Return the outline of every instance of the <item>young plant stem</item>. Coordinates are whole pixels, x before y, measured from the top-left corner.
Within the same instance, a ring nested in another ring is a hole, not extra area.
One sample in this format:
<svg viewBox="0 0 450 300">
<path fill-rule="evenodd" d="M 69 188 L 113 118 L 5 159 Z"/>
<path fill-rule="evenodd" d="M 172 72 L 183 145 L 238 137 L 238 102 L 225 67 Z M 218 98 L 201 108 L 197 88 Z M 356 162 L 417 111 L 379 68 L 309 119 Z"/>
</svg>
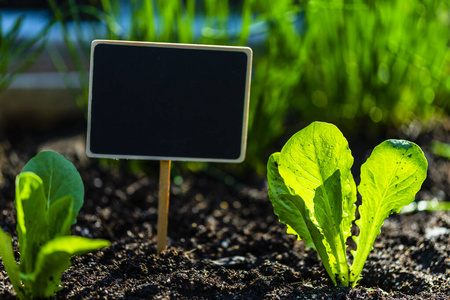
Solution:
<svg viewBox="0 0 450 300">
<path fill-rule="evenodd" d="M 369 218 L 363 210 L 363 204 L 359 207 L 360 213 L 360 219 L 356 221 L 356 223 L 360 229 L 359 237 L 358 235 L 355 241 L 357 245 L 357 249 L 353 254 L 353 265 L 351 266 L 350 279 L 351 284 L 352 282 L 352 287 L 356 286 L 365 263 L 369 254 L 373 249 L 373 245 L 376 238 L 380 232 L 382 224 L 389 214 L 380 214 L 382 207 L 376 207 L 374 215 L 370 217 L 371 221 L 370 223 L 367 221 Z M 368 226 L 365 227 L 361 225 L 365 223 L 371 224 L 370 227 Z"/>
<path fill-rule="evenodd" d="M 340 284 L 343 286 L 347 287 L 349 284 L 349 269 L 347 260 L 346 249 L 346 244 L 344 240 L 343 239 L 343 235 L 342 233 L 338 236 L 336 236 L 335 241 L 335 245 L 338 245 L 337 249 L 337 257 L 336 257 L 338 265 L 339 272 L 338 277 L 339 275 Z"/>
</svg>

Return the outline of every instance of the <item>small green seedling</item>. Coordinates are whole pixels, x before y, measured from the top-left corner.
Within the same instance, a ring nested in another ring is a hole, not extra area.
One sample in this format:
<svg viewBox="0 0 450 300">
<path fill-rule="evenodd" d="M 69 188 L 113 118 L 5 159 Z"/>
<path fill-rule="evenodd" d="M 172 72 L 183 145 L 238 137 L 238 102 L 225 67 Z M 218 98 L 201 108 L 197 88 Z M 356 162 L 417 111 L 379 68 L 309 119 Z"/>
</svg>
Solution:
<svg viewBox="0 0 450 300">
<path fill-rule="evenodd" d="M 355 219 L 356 207 L 356 186 L 351 171 L 353 159 L 346 139 L 336 126 L 326 123 L 314 122 L 291 137 L 280 152 L 273 153 L 268 162 L 268 170 L 269 198 L 280 221 L 288 226 L 287 232 L 295 234 L 318 253 L 327 272 L 335 285 L 356 286 L 360 278 L 362 269 L 385 219 L 393 212 L 398 213 L 402 207 L 411 203 L 426 177 L 428 163 L 421 149 L 414 143 L 403 140 L 387 140 L 378 145 L 361 168 L 361 180 L 358 190 L 362 198 L 362 204 L 358 207 L 360 218 L 355 222 L 359 228 L 359 235 L 353 237 L 357 247 L 352 253 L 354 261 L 350 266 L 347 259 L 347 239 L 352 236 L 351 231 L 352 223 Z"/>
<path fill-rule="evenodd" d="M 67 160 L 61 155 L 52 151 L 43 151 L 30 160 L 25 166 L 23 170 L 16 178 L 16 192 L 15 205 L 17 213 L 17 228 L 20 257 L 20 264 L 17 264 L 14 255 L 11 236 L 0 229 L 0 255 L 10 280 L 19 299 L 31 299 L 51 297 L 60 289 L 62 273 L 71 265 L 70 257 L 83 254 L 111 245 L 107 240 L 95 240 L 77 236 L 71 236 L 70 228 L 76 221 L 78 213 L 83 204 L 84 192 L 83 184 L 80 176 L 74 165 Z"/>
</svg>

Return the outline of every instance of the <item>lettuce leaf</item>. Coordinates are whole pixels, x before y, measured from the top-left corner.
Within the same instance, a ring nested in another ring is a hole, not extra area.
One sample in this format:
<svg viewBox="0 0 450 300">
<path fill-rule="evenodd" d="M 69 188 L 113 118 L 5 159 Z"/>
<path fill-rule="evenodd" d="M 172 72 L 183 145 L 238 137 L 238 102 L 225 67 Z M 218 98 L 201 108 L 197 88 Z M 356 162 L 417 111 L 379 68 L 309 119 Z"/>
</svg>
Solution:
<svg viewBox="0 0 450 300">
<path fill-rule="evenodd" d="M 305 227 L 291 222 L 293 217 L 279 209 L 282 202 L 286 207 L 286 199 L 294 198 L 305 207 L 305 212 L 302 217 L 304 222 L 309 219 L 322 237 L 310 233 L 317 251 L 317 244 L 322 244 L 326 250 L 326 254 L 318 251 L 326 268 L 328 264 L 330 268 L 329 275 L 335 283 L 334 274 L 338 274 L 342 285 L 348 285 L 348 266 L 346 252 L 347 247 L 346 240 L 350 235 L 352 222 L 355 216 L 356 188 L 350 169 L 353 163 L 353 159 L 347 141 L 335 125 L 319 122 L 315 122 L 292 136 L 282 149 L 277 158 L 278 172 L 286 191 L 277 196 L 271 190 L 280 190 L 280 188 L 274 189 L 281 183 L 274 183 L 274 176 L 268 176 L 269 186 L 269 195 L 272 202 L 280 220 L 288 224 L 295 233 L 307 242 L 307 246 L 311 246 L 311 242 L 305 232 Z M 273 165 L 273 160 L 269 160 L 269 165 Z M 296 216 L 302 212 L 296 212 Z M 285 196 L 289 192 L 289 197 Z"/>
<path fill-rule="evenodd" d="M 71 224 L 75 224 L 78 213 L 82 206 L 84 201 L 84 186 L 80 175 L 75 166 L 62 155 L 53 151 L 42 151 L 28 161 L 21 173 L 30 172 L 34 173 L 41 178 L 44 185 L 44 193 L 47 200 L 47 207 L 50 207 L 52 203 L 61 198 L 69 195 L 73 197 L 72 209 L 73 213 Z"/>
<path fill-rule="evenodd" d="M 29 273 L 33 271 L 36 257 L 40 247 L 49 240 L 48 230 L 49 226 L 46 216 L 47 207 L 46 206 L 47 201 L 44 192 L 44 186 L 42 180 L 36 174 L 29 172 L 19 174 L 16 178 L 16 196 L 15 203 L 17 214 L 17 229 L 21 259 L 20 270 L 24 273 Z"/>
<path fill-rule="evenodd" d="M 416 194 L 420 189 L 427 175 L 427 171 L 428 163 L 420 147 L 412 142 L 401 140 L 388 140 L 375 147 L 372 153 L 365 163 L 361 166 L 361 181 L 358 190 L 362 198 L 362 203 L 359 207 L 360 219 L 355 222 L 360 230 L 359 236 L 353 237 L 357 245 L 357 250 L 352 252 L 354 258 L 354 262 L 351 268 L 351 281 L 355 285 L 360 278 L 360 274 L 370 251 L 372 250 L 375 239 L 380 232 L 385 219 L 392 213 L 397 213 L 405 206 L 413 202 Z"/>
<path fill-rule="evenodd" d="M 278 171 L 279 151 L 272 154 L 269 159 L 268 168 L 269 197 L 274 208 L 274 213 L 278 216 L 281 223 L 287 225 L 287 233 L 297 235 L 298 239 L 305 241 L 306 247 L 313 248 L 320 256 L 323 264 L 333 283 L 337 284 L 335 277 L 336 269 L 331 266 L 330 262 L 335 261 L 334 256 L 329 255 L 325 246 L 324 236 L 311 220 L 310 215 L 306 208 L 305 203 L 298 195 L 293 195 L 290 193 Z"/>
<path fill-rule="evenodd" d="M 106 247 L 110 245 L 109 241 L 98 239 L 92 239 L 76 236 L 61 236 L 47 242 L 40 250 L 37 256 L 36 265 L 32 274 L 21 274 L 21 279 L 26 281 L 25 287 L 31 291 L 34 297 L 41 298 L 54 296 L 55 291 L 61 290 L 61 275 L 71 264 L 70 258 L 76 255 L 80 255 Z"/>
<path fill-rule="evenodd" d="M 19 265 L 16 263 L 14 255 L 11 236 L 5 232 L 0 228 L 0 255 L 4 265 L 6 271 L 16 293 L 19 299 L 24 299 L 23 286 L 20 280 L 20 272 Z"/>
</svg>

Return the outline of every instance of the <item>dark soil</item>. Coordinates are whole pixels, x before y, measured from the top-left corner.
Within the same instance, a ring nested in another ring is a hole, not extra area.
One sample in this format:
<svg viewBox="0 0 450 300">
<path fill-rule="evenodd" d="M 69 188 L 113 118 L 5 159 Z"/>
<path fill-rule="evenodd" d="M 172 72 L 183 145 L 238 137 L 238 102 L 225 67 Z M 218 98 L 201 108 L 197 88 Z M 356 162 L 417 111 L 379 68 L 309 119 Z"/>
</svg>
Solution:
<svg viewBox="0 0 450 300">
<path fill-rule="evenodd" d="M 186 173 L 172 184 L 168 236 L 168 250 L 158 257 L 156 253 L 156 232 L 158 183 L 157 172 L 149 176 L 131 174 L 120 162 L 118 167 L 112 168 L 97 160 L 88 159 L 84 153 L 84 124 L 60 127 L 56 131 L 31 133 L 25 131 L 0 133 L 0 226 L 15 237 L 14 179 L 28 159 L 43 149 L 53 149 L 63 154 L 77 166 L 86 188 L 85 202 L 72 234 L 95 238 L 105 238 L 112 242 L 111 246 L 95 253 L 73 258 L 73 265 L 63 275 L 63 289 L 57 293 L 57 299 L 258 299 L 450 299 L 450 212 L 414 212 L 409 214 L 393 215 L 386 221 L 363 270 L 363 278 L 357 288 L 334 287 L 315 252 L 304 247 L 304 243 L 285 233 L 285 226 L 279 223 L 269 201 L 264 177 L 233 181 L 220 178 L 212 172 Z M 450 201 L 450 161 L 433 155 L 429 151 L 430 142 L 434 139 L 450 143 L 450 126 L 444 124 L 420 136 L 416 141 L 424 150 L 429 161 L 429 175 L 417 199 Z M 0 299 L 14 299 L 14 293 L 2 264 L 0 264 Z M 158 165 L 150 163 L 150 169 L 157 169 Z M 174 168 L 184 163 L 174 163 Z"/>
</svg>

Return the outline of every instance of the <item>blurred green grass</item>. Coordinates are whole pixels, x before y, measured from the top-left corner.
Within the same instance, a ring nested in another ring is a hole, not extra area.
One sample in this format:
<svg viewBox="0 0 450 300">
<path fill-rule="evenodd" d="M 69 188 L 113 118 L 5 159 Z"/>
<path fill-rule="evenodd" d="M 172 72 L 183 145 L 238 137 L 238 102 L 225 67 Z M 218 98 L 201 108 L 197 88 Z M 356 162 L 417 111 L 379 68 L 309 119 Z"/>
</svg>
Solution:
<svg viewBox="0 0 450 300">
<path fill-rule="evenodd" d="M 244 0 L 240 1 L 222 0 L 131 0 L 128 8 L 131 12 L 125 21 L 124 7 L 120 1 L 104 0 L 92 0 L 93 6 L 77 6 L 75 0 L 70 0 L 61 5 L 54 0 L 49 0 L 56 22 L 61 26 L 72 62 L 79 71 L 82 92 L 75 90 L 78 105 L 86 111 L 88 84 L 86 63 L 89 59 L 90 39 L 81 26 L 81 15 L 88 15 L 101 23 L 101 30 L 93 26 L 89 34 L 108 39 L 231 45 L 250 45 L 255 51 L 251 92 L 247 156 L 245 166 L 238 169 L 263 174 L 269 153 L 276 150 L 295 132 L 312 121 L 319 120 L 336 123 L 348 136 L 369 136 L 374 131 L 407 126 L 413 122 L 420 122 L 425 129 L 449 114 L 450 74 L 449 38 L 450 34 L 450 3 L 443 0 L 316 0 L 312 1 L 294 0 Z M 53 54 L 55 63 L 63 74 L 67 69 L 66 63 L 55 50 Z M 69 33 L 68 25 L 75 27 L 75 37 Z"/>
<path fill-rule="evenodd" d="M 46 44 L 46 37 L 49 30 L 54 23 L 50 20 L 40 31 L 35 33 L 29 40 L 22 42 L 19 36 L 20 29 L 22 28 L 25 17 L 23 16 L 16 19 L 8 30 L 4 30 L 2 16 L 0 13 L 0 92 L 7 88 L 18 74 L 27 70 L 38 58 L 44 49 Z"/>
</svg>

